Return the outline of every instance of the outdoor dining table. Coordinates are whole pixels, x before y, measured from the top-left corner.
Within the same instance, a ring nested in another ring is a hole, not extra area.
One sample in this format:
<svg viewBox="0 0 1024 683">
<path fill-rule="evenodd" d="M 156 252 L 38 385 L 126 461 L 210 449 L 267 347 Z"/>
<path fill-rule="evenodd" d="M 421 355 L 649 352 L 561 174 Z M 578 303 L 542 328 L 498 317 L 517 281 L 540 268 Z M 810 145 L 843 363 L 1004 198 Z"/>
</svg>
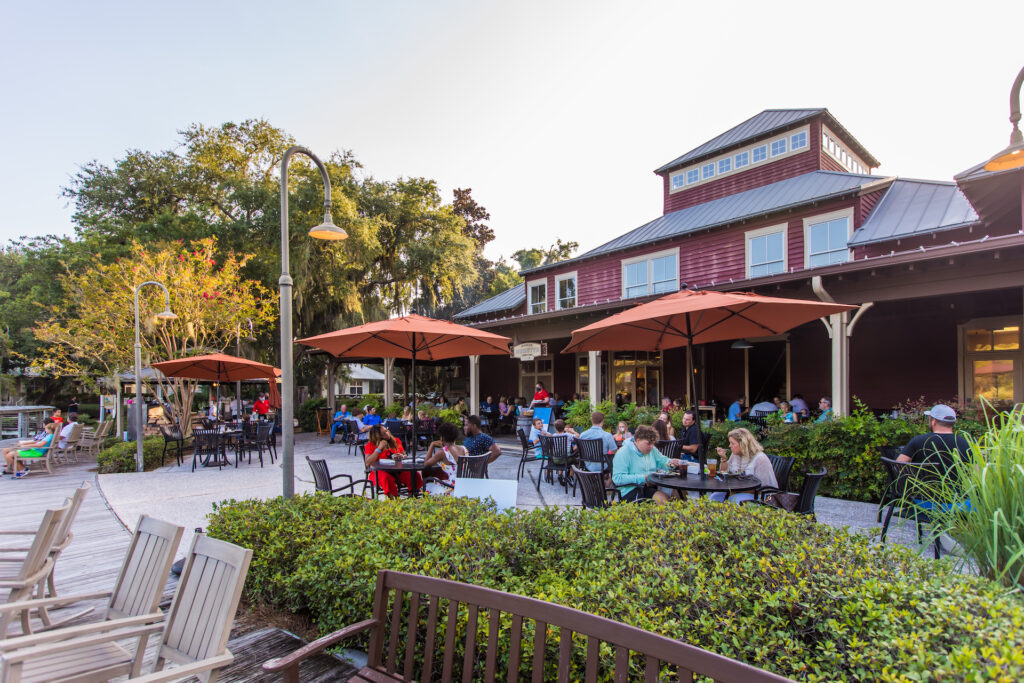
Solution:
<svg viewBox="0 0 1024 683">
<path fill-rule="evenodd" d="M 422 459 L 418 461 L 405 460 L 399 461 L 392 461 L 385 463 L 378 461 L 370 466 L 371 471 L 382 471 L 395 475 L 397 481 L 397 475 L 403 472 L 419 473 L 427 468 Z M 415 476 L 410 476 L 410 486 L 409 493 L 410 497 L 416 497 L 418 493 L 418 483 L 419 477 Z"/>
<path fill-rule="evenodd" d="M 244 431 L 240 428 L 221 428 L 217 430 L 217 436 L 218 446 L 216 450 L 217 457 L 221 459 L 220 466 L 225 466 L 230 464 L 227 459 L 225 450 L 229 440 L 232 440 L 236 448 L 236 466 L 241 453 L 241 438 Z M 218 462 L 211 454 L 206 457 L 202 463 L 203 467 L 214 467 L 218 466 Z"/>
<path fill-rule="evenodd" d="M 682 491 L 696 491 L 702 498 L 706 493 L 724 492 L 727 498 L 731 493 L 751 492 L 761 487 L 762 483 L 758 478 L 751 475 L 741 474 L 737 475 L 721 474 L 714 478 L 702 479 L 698 474 L 689 476 L 684 473 L 677 474 L 652 474 L 647 476 L 647 483 L 651 485 L 670 488 Z"/>
</svg>

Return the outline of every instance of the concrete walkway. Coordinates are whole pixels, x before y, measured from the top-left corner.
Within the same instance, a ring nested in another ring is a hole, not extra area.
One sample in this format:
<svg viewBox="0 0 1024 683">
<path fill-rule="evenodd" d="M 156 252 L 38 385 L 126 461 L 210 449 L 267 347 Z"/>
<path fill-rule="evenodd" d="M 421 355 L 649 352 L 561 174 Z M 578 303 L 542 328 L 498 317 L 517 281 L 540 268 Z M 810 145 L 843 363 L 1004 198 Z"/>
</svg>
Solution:
<svg viewBox="0 0 1024 683">
<path fill-rule="evenodd" d="M 245 460 L 237 467 L 191 469 L 191 455 L 179 467 L 176 463 L 146 474 L 102 474 L 97 477 L 100 488 L 110 507 L 126 526 L 132 527 L 140 514 L 144 513 L 182 525 L 187 529 L 180 548 L 187 549 L 194 529 L 207 527 L 207 515 L 212 512 L 214 503 L 232 499 L 271 498 L 281 494 L 283 476 L 279 458 L 273 466 L 265 456 L 263 468 L 254 457 L 251 464 Z M 315 489 L 306 457 L 326 459 L 332 474 L 345 473 L 356 479 L 364 478 L 362 455 L 342 444 L 329 444 L 327 437 L 318 437 L 314 434 L 296 434 L 294 490 L 297 494 Z M 817 521 L 836 527 L 846 526 L 855 532 L 878 536 L 881 526 L 876 520 L 877 508 L 874 504 L 819 497 L 816 501 Z M 523 508 L 546 506 L 579 505 L 580 498 L 565 494 L 561 486 L 542 483 L 538 491 L 536 487 L 537 463 L 527 465 L 527 473 L 518 483 L 517 506 Z M 498 439 L 503 455 L 489 467 L 490 479 L 515 480 L 522 447 L 507 436 Z M 888 540 L 916 548 L 916 535 L 912 524 L 894 520 Z"/>
</svg>

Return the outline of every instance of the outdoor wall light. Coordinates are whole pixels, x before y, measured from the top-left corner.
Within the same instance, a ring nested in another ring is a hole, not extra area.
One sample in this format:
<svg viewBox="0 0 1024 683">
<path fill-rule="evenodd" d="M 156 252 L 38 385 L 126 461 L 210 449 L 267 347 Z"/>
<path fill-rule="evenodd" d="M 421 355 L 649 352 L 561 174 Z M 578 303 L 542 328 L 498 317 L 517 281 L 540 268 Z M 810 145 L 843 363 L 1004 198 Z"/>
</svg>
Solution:
<svg viewBox="0 0 1024 683">
<path fill-rule="evenodd" d="M 324 240 L 337 241 L 346 239 L 348 236 L 347 232 L 334 224 L 329 212 L 325 214 L 324 222 L 312 228 L 307 234 L 311 237 Z"/>
<path fill-rule="evenodd" d="M 1010 120 L 1012 127 L 1009 146 L 996 154 L 983 167 L 988 171 L 1001 171 L 1024 167 L 1024 137 L 1018 125 L 1021 119 L 1020 96 L 1021 89 L 1024 82 L 1024 67 L 1018 74 L 1011 89 L 1010 101 L 1011 111 Z"/>
<path fill-rule="evenodd" d="M 745 339 L 738 339 L 731 344 L 731 349 L 736 350 L 745 350 L 753 348 L 753 344 L 749 341 Z"/>
<path fill-rule="evenodd" d="M 162 320 L 173 320 L 179 317 L 168 308 L 166 308 L 163 312 L 156 314 L 156 318 Z"/>
</svg>

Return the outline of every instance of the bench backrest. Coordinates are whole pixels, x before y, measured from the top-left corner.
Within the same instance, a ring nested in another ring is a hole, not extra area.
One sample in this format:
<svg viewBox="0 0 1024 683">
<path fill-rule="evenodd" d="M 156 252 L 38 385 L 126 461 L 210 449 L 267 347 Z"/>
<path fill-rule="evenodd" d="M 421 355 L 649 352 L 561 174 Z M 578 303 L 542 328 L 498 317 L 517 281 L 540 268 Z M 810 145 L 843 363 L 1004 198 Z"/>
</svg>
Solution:
<svg viewBox="0 0 1024 683">
<path fill-rule="evenodd" d="M 591 681 L 612 677 L 616 682 L 634 678 L 643 670 L 646 680 L 660 680 L 663 665 L 673 669 L 679 680 L 693 680 L 695 675 L 708 676 L 723 683 L 755 683 L 790 680 L 686 643 L 582 611 L 531 598 L 447 580 L 383 570 L 379 572 L 373 607 L 376 625 L 370 636 L 368 666 L 383 668 L 405 680 L 419 680 L 452 682 L 457 667 L 461 681 L 525 680 L 529 671 L 530 680 Z M 481 621 L 486 621 L 485 642 L 476 642 Z M 601 656 L 601 643 L 607 643 L 615 657 Z M 499 633 L 509 633 L 508 648 L 500 642 Z"/>
</svg>

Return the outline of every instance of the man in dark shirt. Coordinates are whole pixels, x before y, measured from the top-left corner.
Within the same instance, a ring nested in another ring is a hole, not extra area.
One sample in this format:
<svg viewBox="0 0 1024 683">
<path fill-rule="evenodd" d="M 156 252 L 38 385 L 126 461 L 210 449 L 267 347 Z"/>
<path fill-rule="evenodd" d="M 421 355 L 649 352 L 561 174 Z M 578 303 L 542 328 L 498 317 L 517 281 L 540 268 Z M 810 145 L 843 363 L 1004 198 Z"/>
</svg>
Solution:
<svg viewBox="0 0 1024 683">
<path fill-rule="evenodd" d="M 954 454 L 962 460 L 968 459 L 969 444 L 964 436 L 953 432 L 956 420 L 956 412 L 947 405 L 938 404 L 924 414 L 929 417 L 930 433 L 916 436 L 907 445 L 902 448 L 897 458 L 899 462 L 928 463 L 940 464 L 944 471 L 950 470 L 954 464 Z"/>
<path fill-rule="evenodd" d="M 698 456 L 698 451 L 700 442 L 697 423 L 696 425 L 696 416 L 693 410 L 687 410 L 684 414 L 682 420 L 683 431 L 679 438 L 682 444 L 681 451 L 686 455 L 695 460 Z"/>
<path fill-rule="evenodd" d="M 488 463 L 493 462 L 501 455 L 501 450 L 492 437 L 481 432 L 482 423 L 480 417 L 475 415 L 470 415 L 464 418 L 464 429 L 466 436 L 462 444 L 468 455 L 475 456 L 490 454 Z"/>
</svg>

